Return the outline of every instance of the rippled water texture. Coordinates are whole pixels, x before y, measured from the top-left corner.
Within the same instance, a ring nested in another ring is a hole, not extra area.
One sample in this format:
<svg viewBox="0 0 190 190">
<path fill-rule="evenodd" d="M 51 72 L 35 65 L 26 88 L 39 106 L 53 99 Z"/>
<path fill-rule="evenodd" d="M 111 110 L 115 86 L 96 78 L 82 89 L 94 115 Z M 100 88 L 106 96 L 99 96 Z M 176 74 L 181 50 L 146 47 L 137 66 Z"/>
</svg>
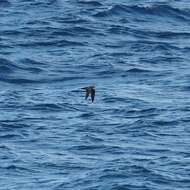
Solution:
<svg viewBox="0 0 190 190">
<path fill-rule="evenodd" d="M 190 190 L 190 185 L 190 64 L 190 2 L 186 0 L 154 0 L 150 1 L 140 0 L 52 0 L 0 0 L 0 7 L 0 142 L 0 190 L 61 190 L 65 189 L 78 190 Z M 81 88 L 88 85 L 96 85 L 96 95 L 94 104 L 89 100 L 85 100 L 84 93 Z"/>
</svg>

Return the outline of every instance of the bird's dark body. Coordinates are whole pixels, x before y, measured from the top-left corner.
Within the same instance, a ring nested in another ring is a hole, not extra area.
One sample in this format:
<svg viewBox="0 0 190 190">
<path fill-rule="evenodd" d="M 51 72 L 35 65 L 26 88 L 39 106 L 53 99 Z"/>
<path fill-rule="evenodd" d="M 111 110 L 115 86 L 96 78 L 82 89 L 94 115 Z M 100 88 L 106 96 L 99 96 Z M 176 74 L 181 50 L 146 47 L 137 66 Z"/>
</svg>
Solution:
<svg viewBox="0 0 190 190">
<path fill-rule="evenodd" d="M 85 98 L 86 100 L 89 96 L 90 95 L 91 95 L 91 99 L 93 103 L 95 96 L 95 87 L 93 86 L 88 86 L 90 87 L 86 87 L 82 88 L 82 89 L 86 90 L 86 94 Z"/>
</svg>

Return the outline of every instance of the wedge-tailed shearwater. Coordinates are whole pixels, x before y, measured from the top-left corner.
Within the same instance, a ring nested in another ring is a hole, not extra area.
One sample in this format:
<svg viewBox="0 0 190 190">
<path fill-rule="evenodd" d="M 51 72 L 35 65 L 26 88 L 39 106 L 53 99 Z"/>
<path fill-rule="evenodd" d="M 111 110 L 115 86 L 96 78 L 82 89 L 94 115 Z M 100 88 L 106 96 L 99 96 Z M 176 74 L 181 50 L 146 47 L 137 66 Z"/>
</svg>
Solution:
<svg viewBox="0 0 190 190">
<path fill-rule="evenodd" d="M 91 99 L 93 103 L 95 96 L 95 86 L 90 86 L 88 87 L 83 87 L 82 89 L 86 90 L 86 94 L 85 98 L 86 100 L 89 96 L 90 95 L 91 95 Z"/>
</svg>

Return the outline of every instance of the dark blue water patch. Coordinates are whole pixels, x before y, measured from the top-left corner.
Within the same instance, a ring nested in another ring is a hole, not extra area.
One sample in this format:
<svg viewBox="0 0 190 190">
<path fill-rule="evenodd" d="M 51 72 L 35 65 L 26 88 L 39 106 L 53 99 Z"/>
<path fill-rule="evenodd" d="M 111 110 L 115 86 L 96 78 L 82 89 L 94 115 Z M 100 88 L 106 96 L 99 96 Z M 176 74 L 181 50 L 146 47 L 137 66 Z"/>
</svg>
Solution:
<svg viewBox="0 0 190 190">
<path fill-rule="evenodd" d="M 161 120 L 159 121 L 155 121 L 151 124 L 158 126 L 175 126 L 179 124 L 179 121 L 177 120 L 168 120 L 170 121 L 165 120 Z"/>
<path fill-rule="evenodd" d="M 20 59 L 19 62 L 20 62 L 27 66 L 29 65 L 30 66 L 43 66 L 47 65 L 43 62 L 37 61 L 33 59 L 29 58 L 23 58 L 25 59 Z"/>
<path fill-rule="evenodd" d="M 16 78 L 2 77 L 1 75 L 0 80 L 2 82 L 4 82 L 12 84 L 20 84 L 18 85 L 23 84 L 36 84 L 40 82 L 39 80 L 34 80 L 22 78 Z"/>
<path fill-rule="evenodd" d="M 106 78 L 108 78 L 116 74 L 116 70 L 115 72 L 112 68 L 112 70 L 108 69 L 107 70 L 101 71 L 96 72 L 96 74 Z"/>
<path fill-rule="evenodd" d="M 29 59 L 24 61 L 23 59 L 22 61 L 20 62 L 24 64 L 23 65 L 12 62 L 6 59 L 1 58 L 0 61 L 0 69 L 1 67 L 0 73 L 1 71 L 3 76 L 0 77 L 3 82 L 3 80 L 7 80 L 9 79 L 4 76 L 8 74 L 21 72 L 25 71 L 23 72 L 39 73 L 42 72 L 42 69 L 38 67 L 33 67 L 36 66 L 32 64 L 38 63 L 37 62 L 30 60 Z M 32 66 L 32 67 L 30 66 L 31 64 Z"/>
<path fill-rule="evenodd" d="M 0 49 L 4 49 L 2 50 L 8 49 L 12 49 L 14 47 L 12 46 L 7 44 L 1 43 L 0 44 Z M 0 54 L 4 55 L 11 54 L 13 52 L 8 52 L 2 51 L 4 52 L 0 52 Z"/>
<path fill-rule="evenodd" d="M 167 41 L 172 39 L 174 40 L 178 39 L 182 39 L 189 38 L 190 34 L 189 32 L 178 32 L 167 30 L 169 31 L 158 31 L 148 30 L 134 29 L 126 27 L 120 26 L 114 26 L 110 28 L 110 32 L 114 34 L 122 34 L 134 36 L 139 38 L 152 39 L 154 38 L 155 39 L 157 38 L 163 40 L 167 40 Z"/>
<path fill-rule="evenodd" d="M 129 36 L 137 38 L 142 40 L 143 39 L 147 40 L 148 39 L 152 39 L 153 37 L 162 38 L 160 39 L 167 39 L 167 37 L 175 38 L 175 35 L 179 37 L 183 37 L 183 35 L 188 35 L 188 33 L 179 33 L 171 32 L 171 34 L 170 36 L 170 32 L 161 32 L 155 33 L 155 32 L 150 30 L 146 31 L 147 30 L 142 30 L 128 27 L 123 25 L 112 25 L 107 29 L 107 33 L 118 35 L 122 36 L 121 35 L 129 37 Z M 166 37 L 164 38 L 164 35 L 166 35 Z M 160 34 L 164 33 L 163 34 L 163 35 Z"/>
<path fill-rule="evenodd" d="M 14 120 L 12 121 L 7 120 L 3 121 L 1 119 L 0 124 L 1 125 L 0 130 L 4 129 L 2 130 L 8 131 L 20 129 L 24 128 L 25 129 L 29 127 L 29 125 L 22 123 L 15 123 L 18 122 Z"/>
<path fill-rule="evenodd" d="M 34 85 L 38 85 L 47 83 L 48 84 L 52 84 L 64 82 L 68 81 L 84 79 L 84 77 L 78 77 L 80 76 L 72 77 L 64 77 L 56 78 L 58 77 L 54 78 L 53 77 L 51 78 L 47 77 L 41 78 L 36 78 L 33 76 L 29 78 L 27 76 L 27 73 L 25 78 L 24 76 L 23 78 L 17 76 L 16 78 L 14 77 L 4 76 L 0 76 L 0 82 L 3 82 L 11 84 L 24 85 L 29 85 L 27 84 Z"/>
<path fill-rule="evenodd" d="M 86 5 L 92 7 L 99 7 L 103 5 L 98 1 L 88 1 L 80 0 L 76 2 L 81 5 Z"/>
<path fill-rule="evenodd" d="M 60 0 L 49 0 L 45 2 L 49 5 L 53 5 L 57 6 L 59 1 Z"/>
<path fill-rule="evenodd" d="M 101 138 L 97 136 L 87 135 L 85 135 L 85 139 L 90 142 L 93 143 L 93 142 L 100 143 L 104 142 L 104 139 Z"/>
<path fill-rule="evenodd" d="M 80 117 L 88 119 L 89 118 L 91 118 L 95 116 L 95 114 L 91 112 L 92 113 L 84 113 L 80 115 Z"/>
<path fill-rule="evenodd" d="M 80 172 L 85 171 L 91 169 L 88 165 L 81 164 L 76 162 L 69 162 L 65 160 L 65 162 L 61 163 L 54 163 L 46 161 L 40 162 L 42 163 L 37 164 L 38 167 L 46 169 L 48 172 L 48 168 L 49 169 L 53 172 L 57 170 L 57 172 L 64 172 L 63 174 L 68 174 L 67 170 L 69 171 L 73 170 L 71 171 L 77 171 L 75 172 L 82 171 Z M 62 170 L 65 170 L 65 173 L 64 171 Z"/>
<path fill-rule="evenodd" d="M 46 41 L 37 41 L 25 42 L 17 44 L 17 46 L 25 48 L 43 47 L 47 47 L 45 48 L 52 47 L 66 47 L 71 46 L 69 47 L 78 46 L 85 46 L 85 43 L 83 42 L 72 41 L 66 40 L 48 40 Z"/>
<path fill-rule="evenodd" d="M 133 68 L 128 70 L 125 72 L 132 73 L 147 73 L 152 72 L 154 71 L 143 69 L 137 68 Z"/>
<path fill-rule="evenodd" d="M 134 43 L 134 46 L 131 47 L 136 47 L 137 45 L 142 48 L 143 46 L 144 45 L 145 45 L 144 47 L 146 47 L 146 45 L 150 45 L 149 46 L 149 50 L 173 50 L 171 49 L 175 50 L 179 50 L 180 49 L 176 46 L 170 43 L 157 41 L 147 40 L 139 40 L 141 41 L 136 42 L 138 41 L 132 41 L 128 43 L 131 43 L 133 45 Z M 147 47 L 148 49 L 148 46 Z"/>
<path fill-rule="evenodd" d="M 70 29 L 68 29 L 76 33 L 87 34 L 87 33 L 92 35 L 96 35 L 94 34 L 98 35 L 100 34 L 105 35 L 103 33 L 99 33 L 97 29 L 93 28 L 92 29 L 85 27 L 74 27 Z"/>
<path fill-rule="evenodd" d="M 71 147 L 71 151 L 78 151 L 82 153 L 80 154 L 84 154 L 84 152 L 89 152 L 89 154 L 93 154 L 93 152 L 98 150 L 101 151 L 105 150 L 106 147 L 103 145 L 96 145 L 90 144 L 92 145 L 88 144 L 90 145 L 79 145 L 73 146 Z"/>
<path fill-rule="evenodd" d="M 0 3 L 0 7 L 8 7 L 12 4 L 7 0 L 1 0 Z"/>
<path fill-rule="evenodd" d="M 117 49 L 115 48 L 119 49 L 127 47 L 127 41 L 116 41 L 118 42 L 113 42 L 109 43 L 111 42 L 101 44 L 105 47 L 103 48 L 105 48 L 109 49 L 107 48 L 112 49 Z"/>
<path fill-rule="evenodd" d="M 137 37 L 147 38 L 148 39 L 153 38 L 157 39 L 155 38 L 162 40 L 167 40 L 182 39 L 188 38 L 190 35 L 190 33 L 186 32 L 182 32 L 168 31 L 159 31 L 157 32 L 149 30 L 135 30 L 134 29 L 130 30 L 131 34 L 134 33 L 133 35 Z M 128 33 L 129 35 L 129 32 Z"/>
<path fill-rule="evenodd" d="M 190 51 L 190 47 L 187 45 L 186 47 L 186 45 L 183 47 L 179 49 L 186 53 L 188 53 Z"/>
<path fill-rule="evenodd" d="M 111 190 L 130 190 L 128 189 L 133 190 L 153 190 L 147 186 L 149 185 L 138 184 L 140 185 L 136 184 L 137 185 L 133 184 L 119 184 L 115 183 L 117 184 L 113 184 L 111 188 Z"/>
<path fill-rule="evenodd" d="M 119 49 L 116 51 L 122 51 L 122 49 L 126 49 L 126 51 L 133 51 L 133 53 L 138 53 L 139 51 L 144 52 L 154 52 L 152 51 L 162 52 L 166 54 L 168 50 L 168 52 L 172 50 L 180 50 L 178 49 L 180 48 L 175 45 L 167 42 L 155 41 L 144 39 L 145 40 L 141 39 L 142 40 L 129 40 L 127 41 L 125 40 L 114 42 L 103 43 L 102 45 L 106 48 L 112 50 Z"/>
<path fill-rule="evenodd" d="M 28 4 L 29 6 L 34 8 L 40 6 L 42 8 L 43 7 L 47 7 L 48 5 L 48 7 L 52 5 L 56 5 L 57 4 L 57 0 L 51 0 L 43 1 L 39 0 L 41 1 L 28 2 L 26 2 L 30 4 Z"/>
<path fill-rule="evenodd" d="M 151 81 L 147 79 L 148 76 L 155 80 L 156 80 L 160 77 L 166 77 L 170 75 L 172 73 L 170 73 L 159 71 L 146 70 L 141 68 L 134 68 L 130 69 L 126 71 L 120 72 L 120 76 L 123 78 L 129 79 L 133 81 L 133 82 L 137 82 L 139 84 L 150 84 L 148 85 L 154 84 L 154 81 Z M 138 80 L 137 78 L 138 76 Z"/>
<path fill-rule="evenodd" d="M 95 29 L 91 29 L 86 27 L 74 27 L 62 28 L 58 28 L 47 26 L 43 27 L 38 27 L 38 29 L 33 29 L 29 27 L 25 27 L 21 29 L 23 34 L 28 37 L 36 37 L 46 36 L 46 38 L 53 39 L 55 38 L 56 39 L 59 37 L 69 36 L 73 37 L 80 36 L 89 36 L 94 34 L 98 34 L 98 33 Z"/>
<path fill-rule="evenodd" d="M 50 34 L 51 30 L 55 30 L 55 28 L 49 27 L 48 26 L 44 27 L 39 27 L 36 29 L 37 28 L 33 29 L 34 28 L 30 27 L 26 26 L 28 27 L 24 27 L 19 30 L 23 32 L 21 33 L 24 34 L 24 37 L 31 37 L 29 38 L 34 37 L 40 37 L 44 35 L 45 36 L 49 37 L 49 32 Z"/>
<path fill-rule="evenodd" d="M 103 98 L 103 101 L 106 103 L 113 103 L 118 102 L 116 103 L 128 102 L 125 98 L 115 97 L 109 97 L 111 96 Z"/>
<path fill-rule="evenodd" d="M 8 140 L 18 138 L 22 138 L 22 136 L 17 134 L 3 134 L 5 135 L 0 135 L 0 140 L 4 139 Z"/>
<path fill-rule="evenodd" d="M 87 144 L 88 145 L 72 146 L 71 150 L 73 153 L 77 153 L 83 155 L 87 155 L 91 156 L 96 154 L 97 151 L 99 153 L 97 154 L 101 154 L 104 155 L 102 154 L 113 155 L 120 155 L 124 154 L 125 150 L 125 149 L 118 148 L 118 146 L 111 146 L 103 144 L 103 142 L 96 142 L 92 144 L 92 140 L 90 144 L 90 142 L 86 142 Z"/>
<path fill-rule="evenodd" d="M 38 74 L 44 71 L 44 69 L 46 65 L 45 63 L 34 60 L 29 58 L 25 58 L 25 59 L 18 60 L 17 63 L 14 63 L 18 65 L 20 71 L 21 70 L 29 73 Z"/>
<path fill-rule="evenodd" d="M 100 178 L 100 180 L 105 182 L 105 180 L 110 187 L 110 185 L 112 186 L 108 189 L 146 189 L 150 189 L 148 185 L 147 186 L 145 185 L 143 180 L 140 180 L 139 176 L 143 175 L 148 177 L 152 172 L 151 170 L 143 166 L 131 165 L 130 167 L 124 168 L 118 168 L 118 170 L 111 169 L 102 171 L 103 175 Z M 122 179 L 122 178 L 129 179 L 129 178 L 133 178 L 133 182 L 132 183 L 127 180 L 126 179 L 124 183 Z M 136 179 L 138 182 L 138 184 L 135 183 Z M 117 178 L 118 176 L 118 180 Z"/>
<path fill-rule="evenodd" d="M 27 24 L 28 27 L 28 25 L 35 26 L 40 26 L 40 27 L 44 26 L 48 26 L 50 24 L 49 21 L 45 20 L 33 20 L 29 21 L 25 24 Z M 25 25 L 24 29 L 26 27 Z M 31 29 L 32 29 L 32 28 L 31 27 Z"/>
<path fill-rule="evenodd" d="M 50 104 L 46 103 L 44 104 L 40 104 L 34 105 L 32 109 L 36 110 L 45 111 L 62 111 L 63 108 L 61 108 L 63 107 L 54 103 L 48 103 Z"/>
<path fill-rule="evenodd" d="M 153 174 L 152 170 L 145 165 L 146 166 L 140 165 L 136 165 L 130 164 L 127 166 L 122 166 L 119 168 L 121 172 L 122 171 L 127 171 L 125 170 L 130 169 L 130 171 L 128 175 L 132 175 L 136 177 L 137 176 L 139 176 L 143 174 L 144 176 L 148 176 Z"/>
<path fill-rule="evenodd" d="M 112 103 L 116 103 L 117 101 L 117 104 L 121 104 L 122 105 L 124 103 L 129 106 L 129 105 L 133 105 L 133 107 L 136 106 L 136 107 L 141 106 L 139 107 L 143 106 L 143 107 L 147 105 L 148 103 L 145 101 L 140 99 L 134 98 L 128 98 L 130 97 L 126 98 L 119 97 L 117 96 L 118 97 L 111 95 L 108 96 L 107 94 L 105 95 L 104 96 L 102 100 L 103 102 L 111 104 Z"/>
<path fill-rule="evenodd" d="M 89 36 L 101 34 L 102 33 L 99 33 L 96 29 L 86 28 L 88 27 L 84 27 L 74 26 L 76 27 L 66 28 L 62 29 L 62 31 L 56 30 L 58 31 L 53 32 L 52 35 L 57 35 L 55 34 L 59 35 L 63 33 L 64 35 L 64 33 L 71 36 L 84 36 L 88 37 Z"/>
<path fill-rule="evenodd" d="M 185 62 L 187 61 L 183 58 L 185 57 L 171 56 L 165 56 L 159 55 L 161 56 L 155 56 L 151 58 L 145 57 L 140 57 L 139 59 L 139 63 L 142 64 L 159 65 L 157 64 L 162 65 L 162 69 L 164 66 L 164 65 L 168 65 L 170 64 L 174 65 L 175 64 L 179 65 L 180 62 L 180 64 Z"/>
<path fill-rule="evenodd" d="M 59 29 L 54 31 L 49 35 L 54 36 L 58 36 L 56 37 L 63 36 L 73 36 L 74 38 L 75 34 L 76 33 L 72 33 L 74 32 L 67 30 L 69 29 Z"/>
<path fill-rule="evenodd" d="M 129 35 L 130 33 L 130 28 L 128 27 L 126 27 L 118 25 L 112 25 L 114 26 L 110 26 L 107 31 L 108 33 L 112 34 L 116 34 L 123 35 L 121 34 L 125 35 Z"/>
<path fill-rule="evenodd" d="M 7 146 L 3 144 L 1 144 L 0 147 L 1 151 L 2 150 L 4 149 L 5 150 L 9 150 L 11 149 Z"/>
<path fill-rule="evenodd" d="M 107 53 L 108 56 L 117 57 L 128 57 L 133 55 L 133 53 L 131 52 L 124 52 L 118 51 L 120 52 L 115 52 Z"/>
<path fill-rule="evenodd" d="M 5 36 L 14 36 L 15 37 L 24 33 L 20 32 L 22 31 L 16 30 L 2 30 L 1 32 L 0 30 L 0 35 Z"/>
<path fill-rule="evenodd" d="M 72 112 L 81 111 L 81 109 L 76 107 L 75 105 L 71 105 L 66 102 L 62 102 L 60 103 L 42 103 L 36 104 L 28 103 L 28 105 L 23 107 L 25 108 L 24 109 L 28 110 L 32 110 L 34 111 L 47 113 L 48 112 L 53 112 L 51 113 L 55 112 L 59 113 L 60 112 Z M 80 117 L 86 117 L 82 115 L 81 115 Z M 28 121 L 32 119 L 30 118 L 28 118 Z M 65 96 L 67 95 L 63 95 L 63 99 L 64 97 Z M 36 120 L 36 118 L 33 119 Z"/>
<path fill-rule="evenodd" d="M 164 32 L 152 33 L 152 35 L 154 35 L 156 37 L 164 39 L 186 39 L 186 38 L 188 39 L 190 35 L 190 33 L 186 32 L 181 32 L 167 31 L 168 32 Z"/>
<path fill-rule="evenodd" d="M 149 120 L 145 118 L 139 118 L 138 120 L 134 121 L 131 125 L 136 132 L 136 129 L 140 129 L 139 128 L 140 126 L 141 130 L 140 131 L 138 130 L 138 133 L 140 133 L 142 129 L 147 128 L 151 128 L 154 126 L 151 124 L 151 120 Z M 132 134 L 135 135 L 137 134 Z"/>
<path fill-rule="evenodd" d="M 64 17 L 60 16 L 52 16 L 47 20 L 50 21 L 56 21 L 57 23 L 64 24 L 77 24 L 82 26 L 84 24 L 88 24 L 89 22 L 90 21 L 86 18 L 82 17 L 79 15 L 69 15 L 67 16 L 62 16 Z"/>
<path fill-rule="evenodd" d="M 179 87 L 181 91 L 184 91 L 189 92 L 190 90 L 190 85 L 186 84 L 187 85 L 179 86 Z"/>
<path fill-rule="evenodd" d="M 123 174 L 118 174 L 118 172 L 111 171 L 110 174 L 106 171 L 105 173 L 108 173 L 106 174 L 101 176 L 100 179 L 101 180 L 107 180 L 105 179 L 109 180 L 114 179 L 114 180 L 118 179 L 123 180 L 121 179 L 126 179 L 128 176 L 126 174 L 122 173 Z"/>
<path fill-rule="evenodd" d="M 24 173 L 35 172 L 33 169 L 30 169 L 25 167 L 19 166 L 15 164 L 11 164 L 6 166 L 1 166 L 0 169 L 6 171 L 4 172 L 9 172 L 7 171 L 12 172 L 18 172 L 17 175 L 22 174 L 24 171 Z"/>
<path fill-rule="evenodd" d="M 10 76 L 1 76 L 0 78 L 0 82 L 12 84 L 16 84 L 21 85 L 33 83 L 35 84 L 36 82 L 40 82 L 39 81 L 31 79 L 28 79 L 24 77 L 22 78 L 19 77 L 17 78 Z M 10 105 L 10 108 L 13 104 L 13 100 L 17 100 L 16 101 L 21 97 L 19 96 L 16 95 L 16 97 L 13 93 L 13 95 L 9 94 L 10 96 L 10 104 L 6 104 L 9 106 L 7 107 L 8 109 Z M 14 92 L 17 94 L 17 92 L 15 91 Z M 20 106 L 20 104 L 17 105 Z M 14 89 L 16 90 L 17 88 Z"/>
</svg>

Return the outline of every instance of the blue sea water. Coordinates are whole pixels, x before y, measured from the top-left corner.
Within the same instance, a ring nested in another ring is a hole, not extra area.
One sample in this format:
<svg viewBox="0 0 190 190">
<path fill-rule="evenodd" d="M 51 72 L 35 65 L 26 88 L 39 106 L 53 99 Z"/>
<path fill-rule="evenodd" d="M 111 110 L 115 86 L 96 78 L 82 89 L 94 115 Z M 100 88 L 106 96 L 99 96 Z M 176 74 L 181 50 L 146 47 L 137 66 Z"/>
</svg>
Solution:
<svg viewBox="0 0 190 190">
<path fill-rule="evenodd" d="M 190 1 L 182 0 L 81 0 L 0 0 L 0 137 L 0 190 L 63 190 L 67 189 L 76 190 L 190 190 L 190 184 L 190 19 Z M 89 85 L 96 85 L 96 95 L 94 104 L 89 100 L 85 100 L 85 95 L 81 88 Z"/>
</svg>

